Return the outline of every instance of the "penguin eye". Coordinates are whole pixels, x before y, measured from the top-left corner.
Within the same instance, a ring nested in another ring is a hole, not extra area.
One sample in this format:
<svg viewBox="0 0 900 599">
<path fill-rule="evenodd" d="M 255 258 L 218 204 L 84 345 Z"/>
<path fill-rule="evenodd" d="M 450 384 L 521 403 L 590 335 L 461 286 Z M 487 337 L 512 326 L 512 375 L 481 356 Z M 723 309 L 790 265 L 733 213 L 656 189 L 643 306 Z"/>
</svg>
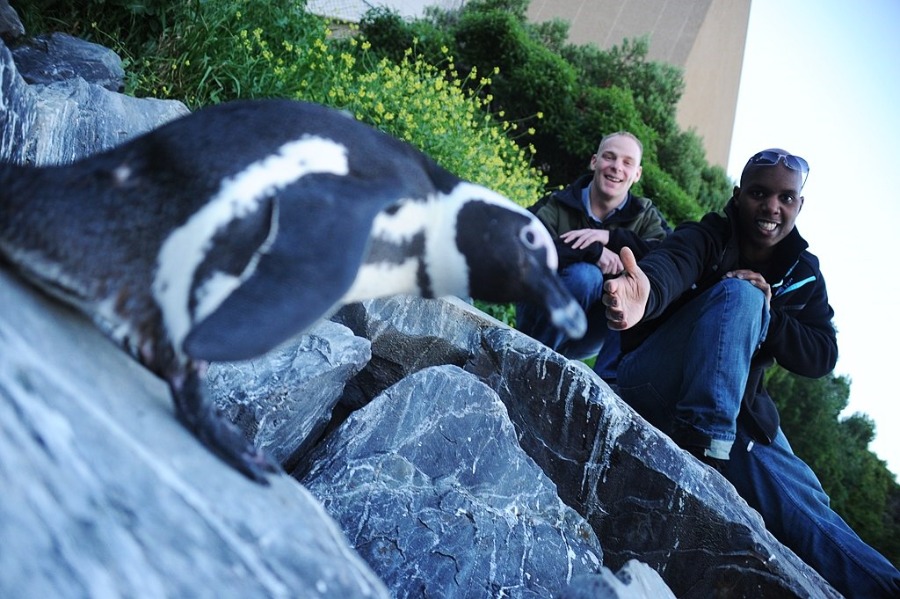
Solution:
<svg viewBox="0 0 900 599">
<path fill-rule="evenodd" d="M 521 228 L 519 237 L 524 246 L 531 251 L 537 249 L 541 246 L 539 237 L 531 226 Z"/>
</svg>

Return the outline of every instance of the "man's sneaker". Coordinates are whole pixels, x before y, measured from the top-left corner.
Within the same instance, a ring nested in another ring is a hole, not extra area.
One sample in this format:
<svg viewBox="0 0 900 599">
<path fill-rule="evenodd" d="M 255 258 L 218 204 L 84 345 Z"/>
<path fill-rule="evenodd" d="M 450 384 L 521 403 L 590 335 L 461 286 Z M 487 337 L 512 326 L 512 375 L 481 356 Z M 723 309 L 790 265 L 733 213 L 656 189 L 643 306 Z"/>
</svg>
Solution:
<svg viewBox="0 0 900 599">
<path fill-rule="evenodd" d="M 683 448 L 703 463 L 715 470 L 720 474 L 724 475 L 727 460 L 719 459 L 706 455 L 706 448 L 700 447 L 687 447 Z"/>
</svg>

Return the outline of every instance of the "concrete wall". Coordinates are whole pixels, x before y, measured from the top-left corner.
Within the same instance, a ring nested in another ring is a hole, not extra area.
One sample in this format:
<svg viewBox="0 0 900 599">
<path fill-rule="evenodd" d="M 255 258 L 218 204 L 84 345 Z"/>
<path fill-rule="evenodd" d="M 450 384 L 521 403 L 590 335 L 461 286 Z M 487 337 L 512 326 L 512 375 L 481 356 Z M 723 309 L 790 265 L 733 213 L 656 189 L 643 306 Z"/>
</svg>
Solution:
<svg viewBox="0 0 900 599">
<path fill-rule="evenodd" d="M 592 43 L 604 49 L 621 44 L 624 39 L 650 35 L 649 59 L 666 62 L 684 69 L 685 91 L 676 114 L 683 129 L 695 129 L 703 139 L 708 161 L 726 168 L 734 122 L 749 16 L 751 0 L 532 0 L 528 12 L 529 19 L 537 23 L 558 17 L 570 23 L 570 42 L 580 44 Z"/>
</svg>

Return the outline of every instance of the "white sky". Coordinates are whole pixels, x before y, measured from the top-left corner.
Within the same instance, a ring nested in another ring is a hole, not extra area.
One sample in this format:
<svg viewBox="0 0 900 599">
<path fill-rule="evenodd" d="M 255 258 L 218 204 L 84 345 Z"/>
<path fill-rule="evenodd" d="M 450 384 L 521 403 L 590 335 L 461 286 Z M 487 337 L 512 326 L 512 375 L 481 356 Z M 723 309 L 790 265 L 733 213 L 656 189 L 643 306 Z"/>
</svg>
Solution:
<svg viewBox="0 0 900 599">
<path fill-rule="evenodd" d="M 746 159 L 758 150 L 777 146 L 808 159 L 811 173 L 804 191 L 805 202 L 796 225 L 821 262 L 838 331 L 839 359 L 835 372 L 851 379 L 850 404 L 844 415 L 863 411 L 876 423 L 876 437 L 870 447 L 896 474 L 900 473 L 900 423 L 898 403 L 900 396 L 900 350 L 900 256 L 892 251 L 900 238 L 900 201 L 895 192 L 900 184 L 900 0 L 753 0 L 728 173 L 736 181 Z"/>
</svg>

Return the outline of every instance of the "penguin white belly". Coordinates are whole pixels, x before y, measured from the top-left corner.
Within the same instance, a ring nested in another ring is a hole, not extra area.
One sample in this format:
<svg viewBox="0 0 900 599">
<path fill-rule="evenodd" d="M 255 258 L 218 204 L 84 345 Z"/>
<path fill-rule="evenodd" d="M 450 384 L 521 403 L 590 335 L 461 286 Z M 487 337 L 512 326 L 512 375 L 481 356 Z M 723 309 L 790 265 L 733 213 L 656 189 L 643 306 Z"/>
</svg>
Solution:
<svg viewBox="0 0 900 599">
<path fill-rule="evenodd" d="M 465 295 L 468 290 L 468 270 L 464 256 L 458 250 L 455 243 L 455 219 L 448 218 L 447 211 L 453 212 L 458 208 L 445 197 L 434 196 L 421 200 L 401 200 L 389 209 L 378 214 L 373 221 L 370 236 L 370 249 L 359 269 L 353 284 L 340 301 L 340 305 L 395 294 L 408 294 L 427 297 L 437 297 L 450 294 Z"/>
<path fill-rule="evenodd" d="M 399 264 L 381 262 L 362 265 L 351 287 L 340 301 L 340 305 L 397 294 L 423 295 L 417 282 L 417 277 L 420 267 L 420 260 L 412 257 Z"/>
</svg>

